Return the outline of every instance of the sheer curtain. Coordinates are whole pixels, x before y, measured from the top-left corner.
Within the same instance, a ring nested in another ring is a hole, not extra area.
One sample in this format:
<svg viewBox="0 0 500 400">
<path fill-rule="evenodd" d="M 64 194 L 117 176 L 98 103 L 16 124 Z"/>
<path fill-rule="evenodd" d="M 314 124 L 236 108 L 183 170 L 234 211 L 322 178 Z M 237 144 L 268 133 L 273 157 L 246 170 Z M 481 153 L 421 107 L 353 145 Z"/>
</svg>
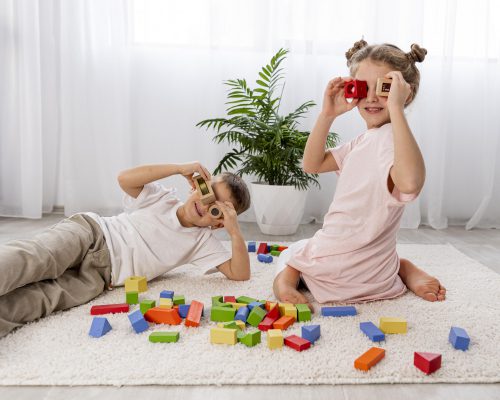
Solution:
<svg viewBox="0 0 500 400">
<path fill-rule="evenodd" d="M 182 1 L 154 0 L 44 0 L 34 1 L 0 0 L 0 68 L 2 89 L 0 95 L 0 215 L 37 217 L 57 204 L 64 204 L 66 214 L 90 210 L 106 214 L 119 212 L 121 195 L 115 180 L 119 170 L 141 163 L 200 161 L 212 169 L 228 148 L 211 142 L 211 134 L 194 127 L 202 119 L 225 115 L 225 91 L 222 80 L 245 77 L 252 85 L 257 71 L 281 46 L 291 49 L 285 65 L 286 83 L 281 112 L 287 112 L 309 99 L 319 104 L 302 123 L 304 128 L 311 129 L 320 106 L 324 87 L 331 77 L 348 74 L 344 53 L 361 35 L 370 43 L 392 42 L 407 52 L 413 41 L 428 49 L 427 59 L 419 66 L 422 76 L 419 96 L 406 113 L 426 160 L 427 180 L 420 197 L 406 209 L 402 226 L 416 228 L 422 223 L 440 229 L 455 223 L 470 229 L 476 227 L 500 227 L 499 105 L 500 89 L 500 31 L 495 19 L 500 13 L 500 6 L 495 0 L 478 2 L 451 0 L 441 2 L 421 1 L 295 1 L 192 0 Z M 305 218 L 321 221 L 331 201 L 337 180 L 333 173 L 321 176 L 322 189 L 310 189 Z M 339 118 L 332 127 L 346 142 L 364 131 L 364 124 L 355 110 Z M 187 193 L 184 181 L 175 177 L 168 183 L 179 187 L 181 197 Z M 253 220 L 252 210 L 243 215 L 242 220 Z"/>
</svg>

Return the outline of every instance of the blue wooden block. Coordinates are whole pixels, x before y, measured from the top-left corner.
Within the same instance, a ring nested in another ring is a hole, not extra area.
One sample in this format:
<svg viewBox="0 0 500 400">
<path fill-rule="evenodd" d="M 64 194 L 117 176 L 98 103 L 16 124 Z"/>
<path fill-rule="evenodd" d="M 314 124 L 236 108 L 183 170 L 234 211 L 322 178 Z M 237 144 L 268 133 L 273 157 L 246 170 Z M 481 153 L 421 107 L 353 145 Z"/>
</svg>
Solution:
<svg viewBox="0 0 500 400">
<path fill-rule="evenodd" d="M 148 329 L 149 327 L 148 323 L 145 319 L 143 315 L 140 310 L 137 310 L 127 315 L 129 316 L 128 317 L 132 325 L 132 326 L 136 333 L 140 333 Z"/>
<path fill-rule="evenodd" d="M 181 317 L 182 318 L 186 318 L 187 314 L 189 310 L 190 304 L 180 304 L 178 310 L 179 314 Z"/>
<path fill-rule="evenodd" d="M 240 320 L 246 323 L 250 310 L 247 306 L 243 307 L 240 307 L 237 312 L 234 319 L 236 320 Z"/>
<path fill-rule="evenodd" d="M 160 298 L 169 298 L 173 300 L 174 295 L 174 291 L 163 290 L 160 294 Z"/>
<path fill-rule="evenodd" d="M 309 341 L 313 344 L 320 336 L 320 325 L 304 325 L 301 330 L 302 332 L 302 338 L 303 338 Z"/>
<path fill-rule="evenodd" d="M 273 261 L 273 257 L 269 254 L 261 254 L 263 253 L 259 254 L 258 255 L 257 257 L 258 261 L 266 263 L 271 263 Z"/>
<path fill-rule="evenodd" d="M 470 341 L 470 338 L 466 332 L 463 328 L 455 327 L 451 327 L 449 335 L 449 340 L 455 349 L 466 350 L 468 349 Z"/>
<path fill-rule="evenodd" d="M 371 341 L 375 342 L 379 342 L 385 340 L 385 334 L 375 325 L 371 322 L 361 322 L 360 324 L 360 328 L 362 332 L 366 334 L 370 339 Z"/>
<path fill-rule="evenodd" d="M 341 307 L 322 307 L 321 310 L 321 315 L 324 316 L 342 317 L 343 316 L 352 316 L 357 314 L 357 312 L 354 306 L 343 306 Z"/>
<path fill-rule="evenodd" d="M 92 321 L 91 327 L 89 333 L 90 336 L 97 338 L 104 336 L 107 332 L 109 332 L 112 328 L 107 318 L 103 317 L 94 317 Z"/>
<path fill-rule="evenodd" d="M 265 309 L 265 304 L 261 302 L 260 302 L 256 301 L 258 302 L 253 302 L 248 304 L 247 307 L 248 307 L 250 311 L 255 307 L 260 307 Z"/>
<path fill-rule="evenodd" d="M 256 252 L 256 242 L 252 241 L 253 242 L 248 242 L 248 252 Z"/>
</svg>

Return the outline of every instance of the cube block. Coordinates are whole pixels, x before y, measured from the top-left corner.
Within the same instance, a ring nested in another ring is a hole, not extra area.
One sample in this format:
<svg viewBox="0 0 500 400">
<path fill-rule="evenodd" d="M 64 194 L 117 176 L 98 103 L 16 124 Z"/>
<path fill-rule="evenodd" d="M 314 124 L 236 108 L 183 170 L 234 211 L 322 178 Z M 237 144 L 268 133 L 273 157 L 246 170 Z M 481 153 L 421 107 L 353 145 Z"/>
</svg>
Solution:
<svg viewBox="0 0 500 400">
<path fill-rule="evenodd" d="M 126 292 L 126 303 L 130 305 L 131 304 L 138 304 L 139 302 L 139 293 L 136 291 L 129 291 L 131 292 Z"/>
<path fill-rule="evenodd" d="M 307 321 L 311 320 L 311 311 L 309 308 L 306 304 L 297 304 L 295 305 L 297 312 L 297 320 L 300 322 Z"/>
<path fill-rule="evenodd" d="M 259 327 L 258 326 L 265 317 L 267 313 L 265 309 L 260 307 L 254 307 L 250 312 L 249 314 L 246 322 L 251 325 L 255 327 Z"/>
<path fill-rule="evenodd" d="M 317 339 L 319 339 L 320 335 L 320 325 L 303 325 L 301 329 L 301 333 L 303 338 L 314 344 Z"/>
<path fill-rule="evenodd" d="M 139 293 L 147 291 L 147 282 L 146 277 L 142 276 L 131 276 L 125 280 L 125 284 L 124 284 L 126 293 L 127 292 L 134 291 Z"/>
<path fill-rule="evenodd" d="M 173 300 L 174 295 L 174 291 L 173 291 L 164 290 L 160 292 L 160 298 L 169 298 Z"/>
<path fill-rule="evenodd" d="M 252 241 L 253 242 L 248 242 L 248 252 L 256 252 L 256 242 Z"/>
<path fill-rule="evenodd" d="M 140 333 L 148 329 L 149 327 L 148 323 L 145 319 L 143 315 L 140 310 L 137 310 L 127 315 L 132 326 L 136 333 Z"/>
<path fill-rule="evenodd" d="M 148 310 L 156 306 L 156 304 L 155 300 L 142 300 L 140 304 L 140 310 L 143 314 Z"/>
<path fill-rule="evenodd" d="M 453 346 L 455 349 L 459 349 L 464 351 L 468 349 L 470 341 L 470 338 L 467 333 L 463 328 L 455 327 L 451 327 L 449 335 L 449 341 Z"/>
<path fill-rule="evenodd" d="M 283 346 L 284 340 L 282 332 L 280 329 L 272 329 L 267 331 L 267 343 L 269 348 L 272 349 L 282 348 Z"/>
</svg>

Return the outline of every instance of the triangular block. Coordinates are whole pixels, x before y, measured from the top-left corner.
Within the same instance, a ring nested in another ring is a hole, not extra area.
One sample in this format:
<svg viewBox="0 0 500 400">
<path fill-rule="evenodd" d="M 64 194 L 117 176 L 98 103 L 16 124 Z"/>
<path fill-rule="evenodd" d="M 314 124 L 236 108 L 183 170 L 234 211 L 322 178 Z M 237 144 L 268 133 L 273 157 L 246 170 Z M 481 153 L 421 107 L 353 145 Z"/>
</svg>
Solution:
<svg viewBox="0 0 500 400">
<path fill-rule="evenodd" d="M 89 333 L 89 335 L 93 337 L 98 338 L 103 336 L 112 329 L 112 328 L 107 318 L 103 317 L 94 317 L 92 321 L 92 324 Z"/>
</svg>

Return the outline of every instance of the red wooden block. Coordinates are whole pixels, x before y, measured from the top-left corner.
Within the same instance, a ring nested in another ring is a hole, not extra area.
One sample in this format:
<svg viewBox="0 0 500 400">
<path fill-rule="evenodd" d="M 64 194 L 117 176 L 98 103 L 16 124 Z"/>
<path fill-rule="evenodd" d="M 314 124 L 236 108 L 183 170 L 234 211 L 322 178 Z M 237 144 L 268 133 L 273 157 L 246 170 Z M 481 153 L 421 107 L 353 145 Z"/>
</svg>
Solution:
<svg viewBox="0 0 500 400">
<path fill-rule="evenodd" d="M 283 316 L 274 322 L 273 325 L 274 329 L 278 329 L 285 330 L 291 325 L 295 322 L 295 318 L 291 316 L 285 316 L 287 315 Z"/>
<path fill-rule="evenodd" d="M 414 352 L 414 365 L 419 369 L 425 373 L 430 374 L 438 370 L 441 366 L 442 357 L 441 354 L 422 352 Z"/>
<path fill-rule="evenodd" d="M 352 81 L 346 82 L 344 86 L 344 92 L 345 98 L 363 98 L 367 97 L 367 81 L 354 80 Z"/>
<path fill-rule="evenodd" d="M 125 303 L 124 303 L 119 304 L 99 305 L 92 306 L 90 312 L 91 315 L 99 315 L 111 313 L 119 313 L 128 312 L 129 310 L 129 304 Z"/>
<path fill-rule="evenodd" d="M 200 324 L 202 314 L 203 310 L 203 303 L 193 300 L 190 305 L 188 313 L 185 320 L 185 325 L 188 326 L 198 327 Z"/>
<path fill-rule="evenodd" d="M 155 307 L 146 311 L 144 317 L 147 321 L 159 324 L 179 325 L 183 321 L 176 309 L 168 309 L 160 307 Z"/>
<path fill-rule="evenodd" d="M 237 302 L 235 296 L 224 296 L 224 300 L 223 298 L 224 303 L 229 302 L 237 303 L 235 302 Z"/>
<path fill-rule="evenodd" d="M 296 335 L 292 335 L 287 337 L 284 339 L 284 344 L 300 352 L 307 349 L 311 347 L 311 342 L 307 340 Z"/>
<path fill-rule="evenodd" d="M 287 249 L 289 247 L 285 246 L 278 246 L 278 251 L 282 252 L 283 251 Z"/>
<path fill-rule="evenodd" d="M 267 254 L 267 243 L 260 243 L 258 249 L 257 254 Z"/>
<path fill-rule="evenodd" d="M 275 321 L 280 318 L 280 313 L 278 304 L 277 303 L 273 309 L 272 309 L 266 314 L 265 318 L 270 318 L 274 320 L 272 321 Z"/>
<path fill-rule="evenodd" d="M 270 329 L 273 329 L 273 324 L 275 320 L 276 319 L 270 318 L 266 316 L 259 324 L 258 327 L 258 329 L 262 331 L 266 331 Z"/>
</svg>

